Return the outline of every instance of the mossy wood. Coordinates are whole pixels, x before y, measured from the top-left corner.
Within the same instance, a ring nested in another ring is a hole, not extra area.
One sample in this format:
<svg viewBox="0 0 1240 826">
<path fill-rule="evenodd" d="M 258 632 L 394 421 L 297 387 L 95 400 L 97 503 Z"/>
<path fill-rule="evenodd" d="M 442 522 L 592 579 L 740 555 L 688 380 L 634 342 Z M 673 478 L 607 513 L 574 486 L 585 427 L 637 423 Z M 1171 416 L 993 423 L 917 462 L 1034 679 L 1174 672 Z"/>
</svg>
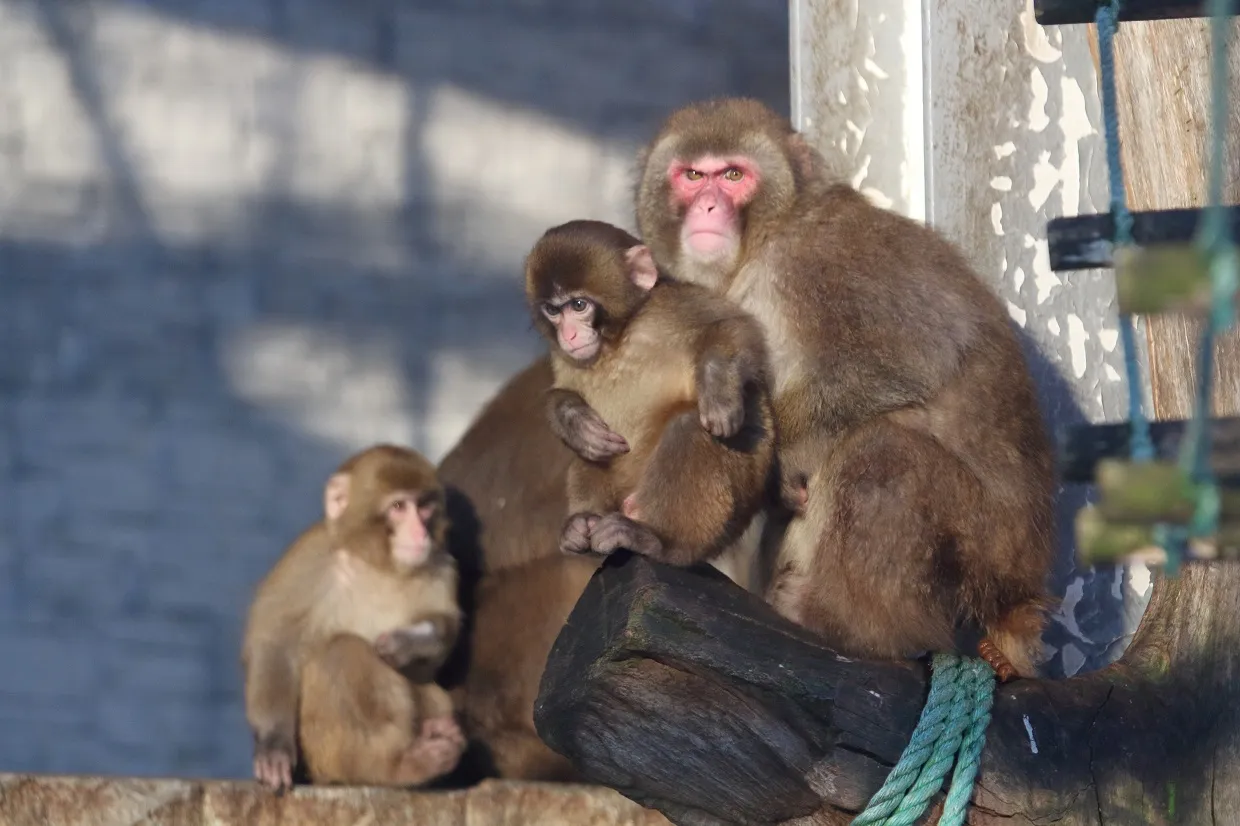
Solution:
<svg viewBox="0 0 1240 826">
<path fill-rule="evenodd" d="M 928 690 L 927 671 L 923 663 L 870 662 L 843 658 L 714 571 L 677 569 L 620 553 L 599 570 L 578 603 L 550 654 L 534 716 L 541 737 L 588 776 L 683 824 L 846 824 L 880 786 L 915 726 Z M 1021 823 L 1122 824 L 1222 823 L 1240 815 L 1240 565 L 1204 563 L 1185 568 L 1178 579 L 1157 581 L 1152 602 L 1131 646 L 1120 661 L 1102 671 L 1062 681 L 1022 680 L 999 687 L 968 822 L 977 826 Z"/>
</svg>

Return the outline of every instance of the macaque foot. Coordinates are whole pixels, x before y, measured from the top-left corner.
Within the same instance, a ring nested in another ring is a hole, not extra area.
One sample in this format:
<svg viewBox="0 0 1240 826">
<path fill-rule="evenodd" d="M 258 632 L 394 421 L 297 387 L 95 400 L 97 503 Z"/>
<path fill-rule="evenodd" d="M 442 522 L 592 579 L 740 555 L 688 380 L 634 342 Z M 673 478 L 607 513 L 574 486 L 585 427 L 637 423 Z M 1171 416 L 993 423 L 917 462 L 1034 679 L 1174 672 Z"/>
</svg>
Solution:
<svg viewBox="0 0 1240 826">
<path fill-rule="evenodd" d="M 581 554 L 591 551 L 591 536 L 594 528 L 601 518 L 598 514 L 582 512 L 570 516 L 566 522 L 562 531 L 560 542 L 560 552 L 568 554 Z"/>
<path fill-rule="evenodd" d="M 590 547 L 594 552 L 606 555 L 622 548 L 644 555 L 657 554 L 662 548 L 661 540 L 647 527 L 618 512 L 614 512 L 600 518 L 590 534 Z"/>
<path fill-rule="evenodd" d="M 733 364 L 720 359 L 713 359 L 701 367 L 698 385 L 698 405 L 702 427 L 717 438 L 727 438 L 736 434 L 743 424 L 745 411 L 742 382 L 739 372 Z"/>
<path fill-rule="evenodd" d="M 259 783 L 277 793 L 281 793 L 293 787 L 292 773 L 295 761 L 295 751 L 291 743 L 278 735 L 270 735 L 257 739 L 253 764 L 255 778 Z"/>
<path fill-rule="evenodd" d="M 996 673 L 1000 683 L 1005 683 L 1018 676 L 1015 668 L 1009 660 L 989 638 L 983 638 L 978 645 L 978 652 L 982 659 L 989 664 Z"/>
<path fill-rule="evenodd" d="M 398 771 L 401 778 L 405 783 L 417 785 L 425 783 L 448 773 L 456 767 L 465 749 L 466 741 L 456 722 L 450 717 L 429 719 L 423 722 L 420 736 L 402 755 Z"/>
<path fill-rule="evenodd" d="M 381 634 L 374 643 L 375 650 L 379 657 L 395 669 L 403 669 L 417 659 L 432 658 L 443 653 L 444 642 L 434 623 L 428 620 Z"/>
</svg>

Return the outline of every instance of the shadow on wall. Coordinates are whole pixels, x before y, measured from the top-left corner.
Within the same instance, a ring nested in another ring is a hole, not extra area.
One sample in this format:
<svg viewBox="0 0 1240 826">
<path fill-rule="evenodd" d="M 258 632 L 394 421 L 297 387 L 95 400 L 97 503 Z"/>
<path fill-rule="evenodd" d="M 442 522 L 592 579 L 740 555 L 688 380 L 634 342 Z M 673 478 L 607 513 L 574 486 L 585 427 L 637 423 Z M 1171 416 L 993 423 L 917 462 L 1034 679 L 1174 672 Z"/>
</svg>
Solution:
<svg viewBox="0 0 1240 826">
<path fill-rule="evenodd" d="M 751 94 L 787 111 L 787 18 L 783 4 L 744 0 L 721 12 L 708 3 L 661 0 L 548 0 L 511 9 L 471 2 L 272 0 L 28 3 L 0 0 L 0 184 L 0 307 L 4 307 L 0 461 L 13 491 L 0 508 L 0 770 L 122 774 L 249 775 L 250 745 L 240 706 L 239 632 L 250 590 L 281 549 L 317 512 L 322 480 L 348 452 L 380 438 L 409 442 L 438 459 L 500 382 L 537 352 L 518 279 L 522 256 L 545 226 L 579 216 L 631 224 L 628 189 L 635 150 L 670 107 L 714 94 Z"/>
</svg>

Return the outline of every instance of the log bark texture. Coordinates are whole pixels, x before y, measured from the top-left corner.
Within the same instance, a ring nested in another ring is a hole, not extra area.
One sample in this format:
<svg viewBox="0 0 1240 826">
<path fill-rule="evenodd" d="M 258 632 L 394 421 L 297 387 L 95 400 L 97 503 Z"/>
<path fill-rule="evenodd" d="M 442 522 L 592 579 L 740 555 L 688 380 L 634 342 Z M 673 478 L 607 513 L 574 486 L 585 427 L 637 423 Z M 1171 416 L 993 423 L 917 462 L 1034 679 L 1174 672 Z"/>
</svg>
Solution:
<svg viewBox="0 0 1240 826">
<path fill-rule="evenodd" d="M 540 736 L 593 781 L 606 784 L 679 824 L 846 824 L 881 785 L 917 722 L 929 685 L 925 663 L 867 662 L 837 656 L 812 635 L 777 616 L 769 606 L 712 571 L 676 569 L 623 553 L 615 555 L 592 579 L 551 652 L 534 715 Z M 1240 823 L 1240 566 L 1204 563 L 1187 566 L 1176 580 L 1160 580 L 1142 625 L 1123 659 L 1101 671 L 1062 681 L 1022 680 L 998 687 L 968 822 L 977 826 L 1055 823 L 1063 826 Z"/>
</svg>

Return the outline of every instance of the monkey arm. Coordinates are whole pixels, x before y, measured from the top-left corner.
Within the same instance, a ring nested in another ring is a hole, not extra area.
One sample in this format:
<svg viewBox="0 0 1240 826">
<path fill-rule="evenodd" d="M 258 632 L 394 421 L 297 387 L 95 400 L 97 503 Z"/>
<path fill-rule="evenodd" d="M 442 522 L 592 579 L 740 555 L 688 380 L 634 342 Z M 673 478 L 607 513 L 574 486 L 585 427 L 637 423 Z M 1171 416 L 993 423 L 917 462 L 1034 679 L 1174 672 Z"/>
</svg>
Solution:
<svg viewBox="0 0 1240 826">
<path fill-rule="evenodd" d="M 562 388 L 552 388 L 547 394 L 547 406 L 550 425 L 553 432 L 571 450 L 579 456 L 590 461 L 601 461 L 610 457 L 628 452 L 629 446 L 624 438 L 610 429 L 599 414 L 577 392 Z"/>
<path fill-rule="evenodd" d="M 713 322 L 705 328 L 699 341 L 695 366 L 695 380 L 702 425 L 713 435 L 724 439 L 734 435 L 744 423 L 745 410 L 744 395 L 748 386 L 759 384 L 765 386 L 769 374 L 765 340 L 761 326 L 750 316 L 738 315 Z"/>
<path fill-rule="evenodd" d="M 460 612 L 438 612 L 421 616 L 409 625 L 386 632 L 375 641 L 376 652 L 391 666 L 403 672 L 412 681 L 418 683 L 430 682 L 439 668 L 452 652 L 458 638 L 461 622 Z"/>
</svg>

